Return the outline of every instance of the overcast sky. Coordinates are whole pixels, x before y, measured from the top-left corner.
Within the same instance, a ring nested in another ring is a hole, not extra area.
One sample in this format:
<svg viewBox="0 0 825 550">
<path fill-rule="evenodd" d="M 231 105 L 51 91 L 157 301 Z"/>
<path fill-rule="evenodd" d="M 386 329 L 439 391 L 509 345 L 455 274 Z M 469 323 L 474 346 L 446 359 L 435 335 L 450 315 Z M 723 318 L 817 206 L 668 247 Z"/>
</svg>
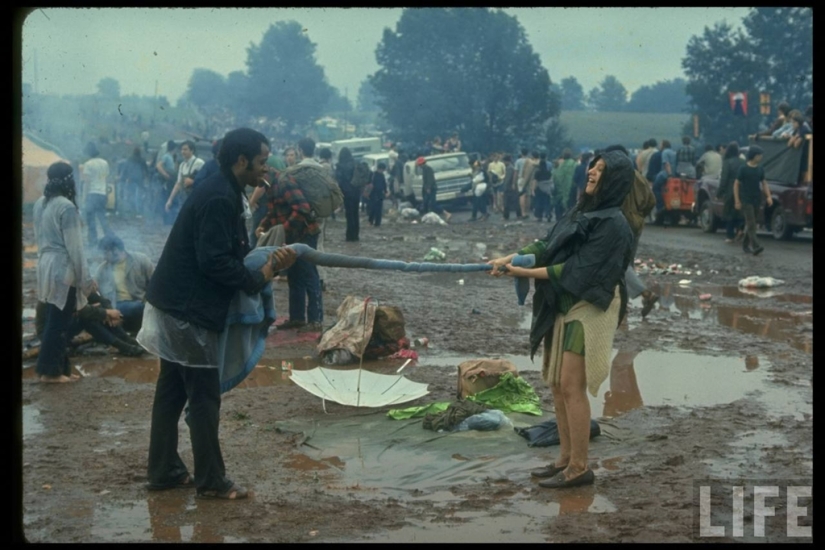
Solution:
<svg viewBox="0 0 825 550">
<path fill-rule="evenodd" d="M 122 94 L 154 95 L 156 80 L 159 93 L 174 103 L 185 91 L 194 68 L 207 68 L 224 75 L 236 70 L 246 70 L 246 49 L 251 42 L 258 44 L 271 24 L 284 20 L 296 20 L 306 28 L 309 38 L 317 45 L 316 56 L 330 83 L 355 102 L 360 82 L 378 68 L 374 54 L 385 27 L 394 29 L 403 9 L 397 8 L 148 9 L 144 8 L 68 9 L 45 8 L 32 12 L 22 24 L 23 82 L 35 85 L 39 93 L 86 94 L 95 92 L 97 83 L 106 76 L 118 80 Z M 689 38 L 722 20 L 739 27 L 749 8 L 508 8 L 504 11 L 518 18 L 554 83 L 574 75 L 586 91 L 599 84 L 606 75 L 614 75 L 631 93 L 641 86 L 682 76 L 681 62 Z"/>
</svg>

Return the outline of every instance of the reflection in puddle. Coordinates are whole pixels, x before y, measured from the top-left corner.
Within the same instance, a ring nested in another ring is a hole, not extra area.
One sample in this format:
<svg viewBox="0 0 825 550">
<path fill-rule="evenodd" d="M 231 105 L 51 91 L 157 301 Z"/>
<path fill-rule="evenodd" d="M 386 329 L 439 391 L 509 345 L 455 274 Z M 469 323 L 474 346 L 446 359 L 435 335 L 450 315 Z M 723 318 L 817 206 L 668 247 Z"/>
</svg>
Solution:
<svg viewBox="0 0 825 550">
<path fill-rule="evenodd" d="M 215 522 L 205 520 L 198 512 L 202 501 L 195 499 L 194 492 L 166 491 L 150 493 L 145 501 L 100 503 L 94 508 L 91 534 L 94 541 L 113 542 L 187 542 L 202 543 L 247 542 L 243 539 L 221 535 L 215 527 Z"/>
<path fill-rule="evenodd" d="M 767 368 L 771 365 L 766 358 L 750 355 L 743 357 L 719 357 L 686 352 L 660 351 L 629 351 L 621 350 L 615 353 L 609 378 L 595 398 L 588 393 L 593 417 L 607 416 L 614 417 L 646 405 L 650 406 L 705 407 L 726 404 L 745 397 L 754 392 L 760 392 L 758 400 L 768 407 L 773 415 L 793 414 L 801 418 L 802 413 L 811 409 L 794 389 L 770 384 Z M 455 355 L 430 355 L 421 358 L 419 365 L 424 366 L 454 367 L 471 357 Z M 513 362 L 520 371 L 540 371 L 542 361 L 538 356 L 533 363 L 525 356 L 502 355 L 497 357 Z"/>
<path fill-rule="evenodd" d="M 23 437 L 24 439 L 33 435 L 39 434 L 44 431 L 44 427 L 40 419 L 40 411 L 32 405 L 23 405 L 22 409 Z"/>
<path fill-rule="evenodd" d="M 812 353 L 811 331 L 806 330 L 806 326 L 812 326 L 812 311 L 799 313 L 790 311 L 766 309 L 750 306 L 722 305 L 711 301 L 699 301 L 699 294 L 707 292 L 716 297 L 737 298 L 771 297 L 777 300 L 802 304 L 812 304 L 812 296 L 775 294 L 766 296 L 767 292 L 776 292 L 775 288 L 770 291 L 708 285 L 698 285 L 694 288 L 668 283 L 663 285 L 654 285 L 650 286 L 660 295 L 658 310 L 663 310 L 712 325 L 719 325 L 773 340 L 787 343 L 793 347 L 807 353 Z M 641 299 L 633 302 L 636 307 L 641 307 Z"/>
</svg>

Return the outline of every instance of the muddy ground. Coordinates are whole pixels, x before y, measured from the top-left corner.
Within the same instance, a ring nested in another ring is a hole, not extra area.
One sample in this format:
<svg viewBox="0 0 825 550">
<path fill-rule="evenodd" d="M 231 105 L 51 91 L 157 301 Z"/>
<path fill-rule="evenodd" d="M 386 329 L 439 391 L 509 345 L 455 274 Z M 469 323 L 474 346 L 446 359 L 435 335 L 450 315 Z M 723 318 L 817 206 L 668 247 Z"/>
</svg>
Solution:
<svg viewBox="0 0 825 550">
<path fill-rule="evenodd" d="M 384 415 L 389 408 L 358 409 L 322 401 L 291 382 L 280 366 L 282 360 L 293 360 L 296 370 L 318 365 L 312 338 L 287 331 L 272 331 L 262 363 L 242 385 L 223 396 L 220 439 L 229 476 L 252 490 L 251 499 L 238 502 L 201 501 L 188 489 L 149 494 L 144 488 L 151 408 L 157 371 L 156 358 L 125 359 L 100 346 L 80 346 L 71 360 L 86 376 L 76 384 L 50 385 L 36 383 L 32 360 L 22 362 L 22 531 L 31 542 L 352 542 L 356 541 L 675 542 L 695 540 L 694 486 L 706 479 L 810 479 L 812 475 L 812 233 L 806 232 L 791 242 L 777 242 L 765 233 L 762 257 L 745 256 L 737 246 L 723 243 L 723 234 L 707 235 L 694 227 L 646 227 L 638 258 L 681 266 L 692 274 L 645 275 L 648 284 L 663 296 L 655 310 L 642 322 L 638 299 L 615 340 L 616 355 L 610 376 L 592 402 L 592 417 L 600 421 L 604 433 L 591 442 L 590 461 L 597 477 L 594 486 L 558 491 L 540 489 L 527 473 L 555 456 L 556 448 L 532 448 L 509 427 L 493 432 L 466 432 L 442 437 L 422 429 L 420 421 L 394 421 Z M 367 296 L 403 308 L 409 338 L 430 338 L 417 363 L 404 369 L 408 379 L 429 384 L 429 395 L 404 407 L 454 398 L 457 364 L 473 357 L 503 357 L 513 360 L 541 398 L 546 418 L 552 417 L 552 395 L 539 378 L 540 359 L 530 363 L 528 355 L 529 307 L 518 307 L 511 281 L 474 273 L 459 275 L 330 270 L 324 295 L 325 327 L 334 324 L 336 308 L 346 295 Z M 449 262 L 476 262 L 514 251 L 545 233 L 549 225 L 535 222 L 506 223 L 495 214 L 486 222 L 468 223 L 469 212 L 461 210 L 449 226 L 413 224 L 389 217 L 379 229 L 362 222 L 360 243 L 345 243 L 343 216 L 327 225 L 327 251 L 420 262 L 432 246 L 444 251 Z M 153 220 L 112 216 L 113 227 L 130 248 L 158 259 L 169 228 Z M 23 216 L 23 342 L 32 339 L 36 257 L 30 217 Z M 750 274 L 784 279 L 783 285 L 757 295 L 737 291 L 737 281 Z M 274 284 L 279 319 L 288 312 L 286 282 Z M 364 368 L 388 374 L 402 361 L 365 362 Z M 188 433 L 181 421 L 181 456 L 192 467 Z M 511 413 L 515 426 L 529 426 L 543 419 Z M 90 265 L 101 260 L 99 252 L 90 251 Z"/>
</svg>

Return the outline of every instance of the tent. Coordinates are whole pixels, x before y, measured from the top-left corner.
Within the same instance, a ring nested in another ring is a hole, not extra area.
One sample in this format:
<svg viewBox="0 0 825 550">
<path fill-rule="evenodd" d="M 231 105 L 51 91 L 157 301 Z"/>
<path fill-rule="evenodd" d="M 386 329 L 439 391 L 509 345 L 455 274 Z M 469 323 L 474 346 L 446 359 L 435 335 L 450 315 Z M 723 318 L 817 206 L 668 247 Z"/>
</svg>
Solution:
<svg viewBox="0 0 825 550">
<path fill-rule="evenodd" d="M 38 145 L 27 137 L 24 136 L 22 142 L 23 182 L 23 204 L 32 204 L 42 195 L 47 179 L 47 170 L 49 166 L 55 162 L 62 161 L 68 162 L 56 153 L 42 147 Z"/>
</svg>

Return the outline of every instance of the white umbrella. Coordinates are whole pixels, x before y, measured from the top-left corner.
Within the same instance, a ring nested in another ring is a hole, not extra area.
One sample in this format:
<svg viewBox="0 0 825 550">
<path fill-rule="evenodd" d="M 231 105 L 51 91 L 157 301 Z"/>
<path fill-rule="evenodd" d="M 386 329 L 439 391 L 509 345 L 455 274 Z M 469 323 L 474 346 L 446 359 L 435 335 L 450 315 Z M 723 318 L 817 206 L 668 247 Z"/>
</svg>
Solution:
<svg viewBox="0 0 825 550">
<path fill-rule="evenodd" d="M 428 395 L 428 385 L 411 381 L 398 374 L 387 375 L 370 372 L 360 368 L 356 370 L 338 370 L 319 367 L 308 371 L 293 371 L 291 378 L 293 382 L 316 396 L 345 405 L 360 407 L 378 407 L 391 404 L 404 403 Z"/>
</svg>

